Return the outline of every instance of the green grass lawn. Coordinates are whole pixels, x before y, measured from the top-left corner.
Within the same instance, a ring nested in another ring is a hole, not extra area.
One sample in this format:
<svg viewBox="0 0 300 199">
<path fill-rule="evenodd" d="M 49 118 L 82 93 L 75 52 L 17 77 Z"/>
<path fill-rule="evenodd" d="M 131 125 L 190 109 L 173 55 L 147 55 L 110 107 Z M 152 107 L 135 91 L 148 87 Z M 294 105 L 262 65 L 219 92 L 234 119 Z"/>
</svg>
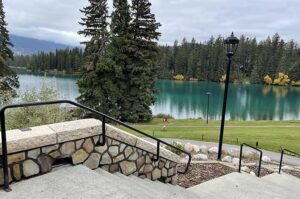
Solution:
<svg viewBox="0 0 300 199">
<path fill-rule="evenodd" d="M 281 146 L 296 152 L 300 153 L 300 121 L 226 121 L 224 135 L 224 143 L 233 144 L 240 144 L 245 142 L 254 146 L 257 140 L 260 148 L 278 152 Z M 149 123 L 131 124 L 136 128 L 156 137 L 161 138 L 170 138 L 185 139 L 215 142 L 218 142 L 219 138 L 220 121 L 209 121 L 209 124 L 206 124 L 206 121 L 197 119 L 185 119 L 179 120 L 171 119 L 168 123 L 164 123 L 162 119 L 156 118 Z M 162 130 L 164 125 L 166 125 L 166 129 Z"/>
</svg>

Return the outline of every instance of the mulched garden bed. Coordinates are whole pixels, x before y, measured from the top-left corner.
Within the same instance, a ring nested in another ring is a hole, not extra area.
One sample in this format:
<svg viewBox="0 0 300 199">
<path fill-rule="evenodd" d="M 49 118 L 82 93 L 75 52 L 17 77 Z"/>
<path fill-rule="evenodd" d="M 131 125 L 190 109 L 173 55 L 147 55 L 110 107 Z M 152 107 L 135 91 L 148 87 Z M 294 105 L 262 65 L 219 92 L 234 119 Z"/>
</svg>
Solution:
<svg viewBox="0 0 300 199">
<path fill-rule="evenodd" d="M 221 164 L 217 163 L 203 163 L 205 164 L 199 163 L 194 163 L 192 164 L 191 164 L 187 173 L 185 174 L 179 174 L 178 177 L 178 185 L 182 187 L 187 188 L 197 185 L 210 180 L 226 175 L 230 173 L 235 172 L 235 170 L 231 168 Z M 180 170 L 184 169 L 185 165 L 178 165 Z"/>
<path fill-rule="evenodd" d="M 294 177 L 300 178 L 300 172 L 295 170 L 283 170 L 283 172 L 288 174 L 291 175 L 296 176 Z"/>
<path fill-rule="evenodd" d="M 271 171 L 268 169 L 261 167 L 260 176 L 261 177 L 263 177 L 271 174 L 275 172 Z M 258 166 L 249 166 L 247 167 L 257 175 L 258 170 Z"/>
</svg>

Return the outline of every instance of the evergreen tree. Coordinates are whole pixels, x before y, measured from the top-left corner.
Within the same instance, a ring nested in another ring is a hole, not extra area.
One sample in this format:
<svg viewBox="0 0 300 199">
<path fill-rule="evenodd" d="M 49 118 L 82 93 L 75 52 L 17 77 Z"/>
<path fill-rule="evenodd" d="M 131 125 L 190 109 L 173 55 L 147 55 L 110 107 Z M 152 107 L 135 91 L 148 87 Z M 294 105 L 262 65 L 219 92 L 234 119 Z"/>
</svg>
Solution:
<svg viewBox="0 0 300 199">
<path fill-rule="evenodd" d="M 151 119 L 152 114 L 150 106 L 154 104 L 156 91 L 155 86 L 155 81 L 157 77 L 158 69 L 158 62 L 157 58 L 159 49 L 158 49 L 156 41 L 161 34 L 157 31 L 160 25 L 160 24 L 156 22 L 155 15 L 151 13 L 151 3 L 147 0 L 132 0 L 131 13 L 132 21 L 130 25 L 130 31 L 133 37 L 130 48 L 131 49 L 130 60 L 126 68 L 122 68 L 123 74 L 126 75 L 126 91 L 121 95 L 127 100 L 123 100 L 121 104 L 121 115 L 122 119 L 132 122 L 143 121 Z"/>
<path fill-rule="evenodd" d="M 116 118 L 119 114 L 119 110 L 117 102 L 119 98 L 119 94 L 115 76 L 117 71 L 116 66 L 110 58 L 108 50 L 109 39 L 108 24 L 107 20 L 108 18 L 108 11 L 107 0 L 89 0 L 89 5 L 82 10 L 85 16 L 80 23 L 86 28 L 78 33 L 81 34 L 91 39 L 89 41 L 83 42 L 86 46 L 85 51 L 85 62 L 81 69 L 81 75 L 78 83 L 80 94 L 78 101 L 92 108 L 110 115 Z"/>
<path fill-rule="evenodd" d="M 197 50 L 196 40 L 193 38 L 190 45 L 190 51 L 187 66 L 187 77 L 190 78 L 196 78 L 197 76 L 197 65 L 199 53 Z"/>
<path fill-rule="evenodd" d="M 9 33 L 7 29 L 7 24 L 5 20 L 5 15 L 4 8 L 2 0 L 0 0 L 0 103 L 4 103 L 16 95 L 16 90 L 19 86 L 18 78 L 15 72 L 10 69 L 7 65 L 6 62 L 7 64 L 8 59 L 13 59 L 13 53 L 11 49 L 9 48 L 13 46 L 9 39 Z"/>
<path fill-rule="evenodd" d="M 172 60 L 172 52 L 170 51 L 170 47 L 166 46 L 165 48 L 160 48 L 159 59 L 159 65 L 160 69 L 159 70 L 160 72 L 158 77 L 161 79 L 171 79 L 172 77 L 172 68 L 171 64 Z M 168 66 L 170 67 L 165 67 Z"/>
<path fill-rule="evenodd" d="M 111 26 L 111 43 L 109 49 L 110 54 L 112 59 L 117 67 L 118 67 L 117 74 L 116 78 L 118 82 L 118 86 L 120 95 L 127 92 L 127 86 L 126 82 L 128 81 L 126 74 L 127 74 L 131 71 L 128 71 L 128 66 L 131 62 L 130 57 L 131 52 L 132 54 L 131 45 L 133 37 L 130 31 L 130 21 L 131 23 L 130 7 L 128 4 L 127 0 L 113 0 L 113 8 Z M 123 105 L 127 99 L 121 96 L 118 102 L 119 108 L 121 112 L 125 112 L 130 107 L 126 107 Z M 124 117 L 123 120 L 127 120 Z"/>
<path fill-rule="evenodd" d="M 212 80 L 212 79 L 215 75 L 213 71 L 213 65 L 212 67 L 213 59 L 212 55 L 214 48 L 213 50 L 214 42 L 215 40 L 213 36 L 211 36 L 210 40 L 207 42 L 205 50 L 205 51 L 201 53 L 204 54 L 204 58 L 203 56 L 202 59 L 204 61 L 201 61 L 202 65 L 200 66 L 202 67 L 201 71 L 204 71 L 204 75 L 203 79 L 207 81 Z M 203 68 L 204 67 L 206 68 Z"/>
<path fill-rule="evenodd" d="M 213 81 L 218 81 L 222 75 L 226 74 L 226 57 L 223 42 L 223 38 L 220 36 L 219 35 L 216 39 L 214 44 L 213 47 L 211 66 L 212 70 L 212 75 L 211 77 Z"/>
<path fill-rule="evenodd" d="M 82 44 L 85 44 L 86 48 L 85 47 L 86 63 L 87 63 L 86 68 L 89 70 L 94 70 L 100 57 L 106 54 L 107 50 L 107 46 L 109 42 L 109 34 L 107 29 L 108 25 L 108 11 L 107 0 L 89 0 L 89 5 L 80 11 L 86 15 L 79 24 L 86 28 L 78 33 L 84 36 L 92 38 L 88 41 L 82 42 Z"/>
<path fill-rule="evenodd" d="M 170 65 L 171 73 L 174 75 L 172 76 L 176 75 L 175 72 L 175 60 L 178 54 L 178 47 L 179 49 L 178 45 L 178 41 L 176 39 L 173 46 L 173 53 L 171 59 Z"/>
<path fill-rule="evenodd" d="M 257 42 L 255 38 L 251 39 L 250 43 L 250 47 L 249 54 L 250 52 L 249 63 L 249 67 L 247 73 L 247 74 L 250 78 L 251 74 L 251 72 L 252 72 L 254 68 L 257 63 Z"/>
<path fill-rule="evenodd" d="M 186 76 L 187 70 L 188 58 L 188 43 L 185 37 L 182 41 L 181 47 L 178 49 L 177 56 L 175 58 L 175 72 L 177 76 L 178 74 Z"/>
</svg>

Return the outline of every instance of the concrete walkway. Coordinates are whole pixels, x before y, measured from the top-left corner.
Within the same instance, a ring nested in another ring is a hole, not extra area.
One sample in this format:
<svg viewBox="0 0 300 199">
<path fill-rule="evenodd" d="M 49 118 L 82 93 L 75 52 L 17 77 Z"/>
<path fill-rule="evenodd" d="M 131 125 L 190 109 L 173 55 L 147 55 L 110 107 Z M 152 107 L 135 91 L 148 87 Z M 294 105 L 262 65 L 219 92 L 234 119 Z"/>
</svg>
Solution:
<svg viewBox="0 0 300 199">
<path fill-rule="evenodd" d="M 183 143 L 190 143 L 192 144 L 202 146 L 200 145 L 205 145 L 209 148 L 214 147 L 218 147 L 218 143 L 208 142 L 199 141 L 189 140 L 185 140 L 169 138 L 160 138 L 163 140 L 167 142 L 167 143 L 171 143 L 174 141 L 180 142 Z M 300 158 L 284 155 L 283 162 L 283 163 L 295 166 L 300 166 Z M 271 158 L 271 160 L 279 163 L 280 161 L 281 154 L 279 153 L 263 150 L 263 156 L 267 156 Z M 232 149 L 230 148 L 240 149 L 240 146 L 237 145 L 223 144 L 223 149 Z M 148 141 L 153 142 L 153 140 L 147 138 Z"/>
</svg>

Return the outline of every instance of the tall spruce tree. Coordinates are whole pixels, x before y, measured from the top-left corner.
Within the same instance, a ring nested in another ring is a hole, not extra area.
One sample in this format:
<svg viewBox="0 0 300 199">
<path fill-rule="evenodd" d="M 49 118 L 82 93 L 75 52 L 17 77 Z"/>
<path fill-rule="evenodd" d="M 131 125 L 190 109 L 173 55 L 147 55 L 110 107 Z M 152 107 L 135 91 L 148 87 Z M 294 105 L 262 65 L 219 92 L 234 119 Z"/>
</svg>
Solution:
<svg viewBox="0 0 300 199">
<path fill-rule="evenodd" d="M 85 15 L 80 24 L 86 28 L 78 33 L 81 34 L 91 39 L 89 41 L 83 42 L 86 46 L 85 51 L 85 63 L 81 69 L 81 76 L 78 83 L 80 94 L 78 101 L 90 107 L 115 117 L 119 116 L 119 109 L 118 105 L 119 93 L 116 78 L 117 68 L 113 61 L 110 59 L 110 55 L 108 49 L 109 41 L 110 39 L 108 29 L 108 11 L 107 0 L 89 0 L 89 5 L 82 10 L 81 10 Z"/>
<path fill-rule="evenodd" d="M 131 46 L 132 41 L 133 37 L 130 31 L 131 16 L 130 13 L 130 7 L 127 0 L 113 0 L 113 8 L 111 24 L 110 29 L 111 27 L 111 43 L 109 49 L 110 54 L 112 59 L 119 69 L 116 79 L 118 80 L 118 86 L 120 95 L 127 92 L 127 86 L 126 82 L 128 81 L 127 76 L 128 72 L 128 66 L 131 62 L 130 55 L 132 53 Z M 118 101 L 119 107 L 122 113 L 126 111 L 131 107 L 126 107 L 121 104 L 126 104 L 124 101 L 128 98 L 120 97 Z M 127 118 L 119 118 L 125 120 Z"/>
<path fill-rule="evenodd" d="M 13 59 L 13 53 L 11 49 L 9 48 L 13 46 L 9 39 L 9 33 L 7 29 L 7 24 L 5 20 L 5 15 L 4 8 L 2 0 L 0 0 L 0 103 L 5 103 L 9 100 L 16 95 L 16 90 L 19 86 L 18 78 L 16 73 L 9 68 L 6 63 L 9 59 Z"/>
<path fill-rule="evenodd" d="M 126 84 L 126 91 L 121 93 L 124 99 L 127 99 L 122 101 L 121 106 L 121 115 L 122 119 L 132 122 L 151 120 L 152 113 L 150 106 L 154 104 L 156 91 L 155 87 L 155 83 L 158 73 L 158 61 L 157 59 L 159 50 L 156 42 L 161 34 L 157 31 L 160 25 L 160 24 L 156 22 L 155 15 L 151 13 L 151 3 L 147 0 L 132 0 L 131 13 L 132 21 L 130 25 L 130 31 L 133 37 L 130 48 L 131 52 L 129 57 L 130 61 L 125 68 L 121 68 L 127 80 L 124 84 Z"/>
</svg>

